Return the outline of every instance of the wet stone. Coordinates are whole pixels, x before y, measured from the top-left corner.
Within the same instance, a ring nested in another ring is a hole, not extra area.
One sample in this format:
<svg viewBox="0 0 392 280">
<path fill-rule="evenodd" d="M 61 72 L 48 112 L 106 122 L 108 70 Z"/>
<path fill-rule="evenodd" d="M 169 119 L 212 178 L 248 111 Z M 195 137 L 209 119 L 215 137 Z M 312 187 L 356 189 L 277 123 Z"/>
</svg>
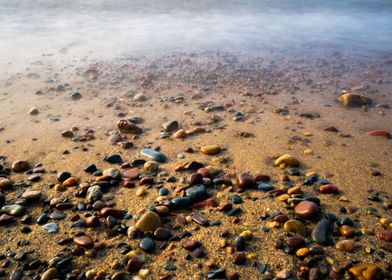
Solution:
<svg viewBox="0 0 392 280">
<path fill-rule="evenodd" d="M 336 248 L 341 251 L 350 252 L 354 251 L 354 250 L 356 246 L 355 241 L 351 239 L 346 239 L 348 240 L 342 240 L 337 242 L 336 244 Z"/>
<path fill-rule="evenodd" d="M 57 180 L 62 183 L 63 182 L 69 178 L 71 177 L 71 173 L 70 173 L 66 171 L 62 172 L 59 172 L 57 175 Z"/>
<path fill-rule="evenodd" d="M 244 251 L 245 249 L 245 244 L 246 246 L 245 239 L 245 238 L 241 236 L 237 236 L 239 237 L 236 237 L 234 241 L 234 245 L 236 249 L 236 250 L 240 251 Z"/>
<path fill-rule="evenodd" d="M 160 227 L 154 231 L 154 238 L 161 241 L 168 240 L 172 235 L 172 234 L 171 230 L 166 228 Z"/>
<path fill-rule="evenodd" d="M 140 150 L 140 154 L 149 158 L 157 162 L 162 163 L 166 162 L 166 156 L 162 153 L 161 152 L 150 149 L 145 148 Z"/>
</svg>

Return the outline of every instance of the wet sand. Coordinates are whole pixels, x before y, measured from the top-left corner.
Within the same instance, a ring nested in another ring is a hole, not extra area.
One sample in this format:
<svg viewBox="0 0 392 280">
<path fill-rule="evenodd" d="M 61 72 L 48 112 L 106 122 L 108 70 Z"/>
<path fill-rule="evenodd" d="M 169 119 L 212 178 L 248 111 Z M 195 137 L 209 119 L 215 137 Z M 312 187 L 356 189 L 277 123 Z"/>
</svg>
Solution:
<svg viewBox="0 0 392 280">
<path fill-rule="evenodd" d="M 274 165 L 274 159 L 284 154 L 290 154 L 300 161 L 300 176 L 289 176 L 294 185 L 301 185 L 308 173 L 315 172 L 339 188 L 339 194 L 320 194 L 316 187 L 302 186 L 302 191 L 320 198 L 322 214 L 333 213 L 340 219 L 347 214 L 353 221 L 357 234 L 355 252 L 339 251 L 334 245 L 324 246 L 323 258 L 314 267 L 328 267 L 325 279 L 332 269 L 340 272 L 336 279 L 342 279 L 350 266 L 344 267 L 351 261 L 375 264 L 383 270 L 383 278 L 368 279 L 387 279 L 392 260 L 392 253 L 381 248 L 381 241 L 373 233 L 391 226 L 380 224 L 379 217 L 391 219 L 390 204 L 392 174 L 391 139 L 367 136 L 367 132 L 374 130 L 392 131 L 392 114 L 388 106 L 392 106 L 390 58 L 384 57 L 361 61 L 335 54 L 328 61 L 311 57 L 296 59 L 282 57 L 273 62 L 260 60 L 239 61 L 232 55 L 203 56 L 185 55 L 166 57 L 152 61 L 131 59 L 109 63 L 82 64 L 54 70 L 44 62 L 33 64 L 21 74 L 3 75 L 0 94 L 0 132 L 2 164 L 7 169 L 15 160 L 26 160 L 33 166 L 40 163 L 45 171 L 38 182 L 28 182 L 28 174 L 12 172 L 8 177 L 15 182 L 26 182 L 26 187 L 17 186 L 4 190 L 5 204 L 12 204 L 29 188 L 42 190 L 42 197 L 38 202 L 26 202 L 26 214 L 31 215 L 30 234 L 21 233 L 22 224 L 17 217 L 11 224 L 0 226 L 1 254 L 5 254 L 1 269 L 8 278 L 12 272 L 37 259 L 44 262 L 38 269 L 24 270 L 26 280 L 47 270 L 47 264 L 56 254 L 71 255 L 75 244 L 58 245 L 59 240 L 72 237 L 79 231 L 91 236 L 95 244 L 104 243 L 104 248 L 86 250 L 83 256 L 74 256 L 68 272 L 76 274 L 94 269 L 104 271 L 109 278 L 116 272 L 125 272 L 124 279 L 130 279 L 139 273 L 127 273 L 121 249 L 127 246 L 137 250 L 142 236 L 130 238 L 123 232 L 112 233 L 102 217 L 99 228 L 69 228 L 76 213 L 83 217 L 94 210 L 81 211 L 64 210 L 65 220 L 52 221 L 61 227 L 57 234 L 49 234 L 35 221 L 43 211 L 54 211 L 47 203 L 55 197 L 65 199 L 75 205 L 85 200 L 74 196 L 78 186 L 55 192 L 56 174 L 66 170 L 81 182 L 94 181 L 94 177 L 82 170 L 93 162 L 101 170 L 121 167 L 102 161 L 105 155 L 120 154 L 125 163 L 144 157 L 139 154 L 141 147 L 158 148 L 169 159 L 158 167 L 177 177 L 177 183 L 162 183 L 169 191 L 168 199 L 178 196 L 170 186 L 183 187 L 190 172 L 175 172 L 175 167 L 184 162 L 195 161 L 221 169 L 234 183 L 233 187 L 217 186 L 207 190 L 220 205 L 230 202 L 230 195 L 237 194 L 245 201 L 237 205 L 243 212 L 237 217 L 229 217 L 213 207 L 174 210 L 162 219 L 163 225 L 178 234 L 187 230 L 193 235 L 150 253 L 141 253 L 148 258 L 139 277 L 153 280 L 169 274 L 173 279 L 206 279 L 208 273 L 219 268 L 238 273 L 240 279 L 268 279 L 286 269 L 294 280 L 300 277 L 299 268 L 304 261 L 276 247 L 276 240 L 290 236 L 282 229 L 283 224 L 271 226 L 272 220 L 261 216 L 280 210 L 289 219 L 296 217 L 288 204 L 257 190 L 237 188 L 235 177 L 244 172 L 268 175 L 276 188 L 283 188 L 282 176 L 288 172 Z M 126 188 L 121 183 L 109 190 L 116 209 L 126 210 L 133 218 L 117 220 L 127 227 L 135 224 L 139 214 L 144 213 L 158 198 L 158 184 Z M 117 120 L 141 116 L 143 133 L 137 136 L 126 135 L 134 147 L 126 149 L 108 142 L 110 132 L 117 130 Z M 233 256 L 239 252 L 228 253 L 235 237 L 249 229 L 255 237 L 247 242 L 245 254 L 254 253 L 244 265 L 233 264 Z M 206 131 L 187 136 L 183 139 L 161 138 L 162 123 L 176 119 L 182 128 L 189 131 L 199 126 Z M 372 99 L 372 106 L 347 109 L 337 101 L 343 90 L 362 94 Z M 198 213 L 210 221 L 221 220 L 221 226 L 201 226 L 192 221 L 174 228 L 176 217 L 190 215 Z M 199 240 L 205 253 L 203 258 L 184 259 L 188 253 L 181 245 L 186 239 Z M 94 139 L 80 142 L 60 135 L 73 127 L 76 137 L 86 130 L 94 130 Z M 204 155 L 199 148 L 213 143 L 224 149 L 217 155 Z M 7 255 L 8 250 L 16 253 L 32 250 L 25 259 L 18 261 Z M 359 209 L 353 214 L 341 213 L 339 208 L 354 206 Z M 302 219 L 311 230 L 318 220 Z M 381 201 L 369 201 L 373 189 Z M 81 94 L 81 99 L 73 100 L 69 96 L 77 91 Z M 367 214 L 369 205 L 377 209 L 376 215 Z M 145 101 L 134 101 L 135 94 L 146 96 Z M 143 196 L 135 195 L 139 188 L 147 188 Z M 236 112 L 241 112 L 244 119 L 234 120 Z M 229 238 L 220 236 L 225 229 L 230 232 Z M 28 114 L 33 107 L 39 111 L 37 115 Z M 308 235 L 307 248 L 315 244 Z M 265 263 L 269 266 L 265 273 L 259 272 Z M 334 243 L 343 238 L 334 232 Z M 329 127 L 336 127 L 338 132 L 324 131 Z M 22 240 L 29 240 L 29 245 L 17 245 Z M 175 266 L 174 271 L 164 267 L 169 263 Z M 372 247 L 371 253 L 364 252 L 366 247 Z M 191 146 L 193 153 L 184 152 Z M 343 195 L 348 201 L 339 200 Z M 66 84 L 64 89 L 57 87 Z"/>
</svg>

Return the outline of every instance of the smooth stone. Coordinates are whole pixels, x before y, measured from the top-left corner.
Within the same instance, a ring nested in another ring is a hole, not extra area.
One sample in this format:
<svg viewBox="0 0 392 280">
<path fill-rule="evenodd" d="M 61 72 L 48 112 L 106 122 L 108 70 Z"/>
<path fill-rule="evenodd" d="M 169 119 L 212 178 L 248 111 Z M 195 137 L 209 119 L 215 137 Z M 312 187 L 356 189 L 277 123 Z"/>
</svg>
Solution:
<svg viewBox="0 0 392 280">
<path fill-rule="evenodd" d="M 0 226 L 2 225 L 6 225 L 14 221 L 14 217 L 6 214 L 1 214 L 0 217 Z"/>
<path fill-rule="evenodd" d="M 44 213 L 40 215 L 37 219 L 37 223 L 41 225 L 46 223 L 49 219 L 49 215 L 46 213 Z"/>
<path fill-rule="evenodd" d="M 97 201 L 102 197 L 103 193 L 100 186 L 96 185 L 93 186 L 88 188 L 86 196 L 86 202 L 91 204 Z"/>
<path fill-rule="evenodd" d="M 243 252 L 239 253 L 238 253 L 234 255 L 233 260 L 233 264 L 240 265 L 244 264 L 245 263 L 247 259 L 245 253 L 241 253 Z"/>
<path fill-rule="evenodd" d="M 84 235 L 80 235 L 82 236 L 77 236 L 73 238 L 73 242 L 78 245 L 83 247 L 90 248 L 92 247 L 94 242 L 93 241 L 90 236 Z"/>
<path fill-rule="evenodd" d="M 98 170 L 97 169 L 97 168 L 95 164 L 91 164 L 84 168 L 84 171 L 87 173 L 93 173 Z"/>
<path fill-rule="evenodd" d="M 226 274 L 225 270 L 221 269 L 217 269 L 217 270 L 210 272 L 207 274 L 207 278 L 210 279 L 225 279 L 226 275 Z"/>
<path fill-rule="evenodd" d="M 24 275 L 23 271 L 20 269 L 18 268 L 12 271 L 9 279 L 12 280 L 22 280 Z"/>
<path fill-rule="evenodd" d="M 255 186 L 256 184 L 256 182 L 254 178 L 251 174 L 244 172 L 239 175 L 238 175 L 237 179 L 237 183 L 238 187 L 243 189 L 246 188 L 250 188 Z"/>
<path fill-rule="evenodd" d="M 41 180 L 41 176 L 37 174 L 33 174 L 29 176 L 28 176 L 27 180 L 28 180 L 32 182 L 39 182 L 37 181 Z"/>
<path fill-rule="evenodd" d="M 130 168 L 123 171 L 123 176 L 126 178 L 133 180 L 139 178 L 140 174 L 140 169 L 137 167 L 133 167 L 135 168 Z"/>
<path fill-rule="evenodd" d="M 346 239 L 348 240 L 342 240 L 337 242 L 336 244 L 336 248 L 341 251 L 350 252 L 354 251 L 354 250 L 356 246 L 355 241 L 351 239 Z"/>
<path fill-rule="evenodd" d="M 148 237 L 143 239 L 142 239 L 139 246 L 142 250 L 146 252 L 150 252 L 154 250 L 156 246 L 155 241 L 152 239 Z"/>
<path fill-rule="evenodd" d="M 123 161 L 120 155 L 118 154 L 112 154 L 114 155 L 107 156 L 103 159 L 107 162 L 113 164 L 119 164 L 123 163 Z"/>
<path fill-rule="evenodd" d="M 161 227 L 158 227 L 154 232 L 154 238 L 157 240 L 164 241 L 170 239 L 170 238 L 172 235 L 172 231 L 169 229 Z"/>
<path fill-rule="evenodd" d="M 189 197 L 176 197 L 171 200 L 172 204 L 177 207 L 185 207 L 190 205 L 192 201 L 191 200 Z"/>
<path fill-rule="evenodd" d="M 188 188 L 185 192 L 186 196 L 190 198 L 191 200 L 195 202 L 200 201 L 206 198 L 207 197 L 207 193 L 206 188 L 204 185 L 195 185 L 195 186 Z"/>
<path fill-rule="evenodd" d="M 360 107 L 364 105 L 369 105 L 372 103 L 371 99 L 363 95 L 350 93 L 345 93 L 339 97 L 339 100 L 342 105 L 346 107 Z"/>
<path fill-rule="evenodd" d="M 239 196 L 235 194 L 231 196 L 230 199 L 234 204 L 239 204 L 243 203 L 243 199 Z"/>
<path fill-rule="evenodd" d="M 204 146 L 200 148 L 200 150 L 203 154 L 210 155 L 215 155 L 221 152 L 221 147 L 217 145 L 206 145 L 208 146 Z"/>
<path fill-rule="evenodd" d="M 69 178 L 71 177 L 71 173 L 66 171 L 62 172 L 61 172 L 57 174 L 57 180 L 62 183 L 63 182 Z"/>
<path fill-rule="evenodd" d="M 161 220 L 158 214 L 154 212 L 150 211 L 148 211 L 140 217 L 140 218 L 135 225 L 136 229 L 139 231 L 144 233 L 149 232 L 154 232 L 161 224 Z"/>
<path fill-rule="evenodd" d="M 308 231 L 305 225 L 301 222 L 297 220 L 292 219 L 285 222 L 284 226 L 284 230 L 287 232 L 291 232 L 299 235 L 304 237 L 307 236 L 308 232 Z"/>
<path fill-rule="evenodd" d="M 59 226 L 56 224 L 52 223 L 48 223 L 43 226 L 44 230 L 45 230 L 50 233 L 57 233 L 59 230 Z"/>
<path fill-rule="evenodd" d="M 392 134 L 385 130 L 375 130 L 367 132 L 368 137 L 369 136 L 378 137 L 383 137 L 389 139 L 391 139 L 392 138 Z"/>
<path fill-rule="evenodd" d="M 317 243 L 317 244 L 324 245 L 328 244 L 330 242 L 330 238 L 329 234 L 331 226 L 331 224 L 329 220 L 325 218 L 322 218 L 316 225 L 312 231 L 312 232 L 311 236 L 313 241 Z"/>
<path fill-rule="evenodd" d="M 150 149 L 145 148 L 140 150 L 140 154 L 149 158 L 157 162 L 163 163 L 166 162 L 166 156 L 162 153 L 161 152 Z"/>
<path fill-rule="evenodd" d="M 228 216 L 234 216 L 240 214 L 242 212 L 241 208 L 234 208 L 232 209 L 225 214 Z"/>
<path fill-rule="evenodd" d="M 6 205 L 1 208 L 2 212 L 7 214 L 11 216 L 18 216 L 22 215 L 25 210 L 25 207 L 21 205 L 17 204 L 13 204 L 9 205 Z"/>
<path fill-rule="evenodd" d="M 179 127 L 179 125 L 178 121 L 174 120 L 175 121 L 169 121 L 162 124 L 162 128 L 167 132 L 172 132 L 176 131 Z"/>
<path fill-rule="evenodd" d="M 381 276 L 381 269 L 377 266 L 373 264 L 367 263 L 363 263 L 355 265 L 348 270 L 351 275 L 357 280 L 377 280 L 382 279 Z"/>
<path fill-rule="evenodd" d="M 303 238 L 299 237 L 290 237 L 286 240 L 286 244 L 291 248 L 296 250 L 305 246 L 305 240 Z"/>
<path fill-rule="evenodd" d="M 192 187 L 192 186 L 200 184 L 204 183 L 203 182 L 203 175 L 199 173 L 192 173 L 192 175 L 191 173 L 187 179 L 188 186 Z"/>
<path fill-rule="evenodd" d="M 319 188 L 320 192 L 324 194 L 336 194 L 340 191 L 339 190 L 336 186 L 329 184 L 325 184 L 327 185 L 321 185 Z"/>
<path fill-rule="evenodd" d="M 62 212 L 54 211 L 56 212 L 53 212 L 49 215 L 50 219 L 59 220 L 61 220 L 65 218 L 66 216 L 66 214 Z"/>
<path fill-rule="evenodd" d="M 165 196 L 169 194 L 169 190 L 166 188 L 163 187 L 159 189 L 158 194 L 161 196 Z"/>
<path fill-rule="evenodd" d="M 319 214 L 320 210 L 318 205 L 316 203 L 309 201 L 304 200 L 295 205 L 294 210 L 295 214 L 296 214 L 301 217 L 304 218 L 310 219 L 315 217 Z"/>
<path fill-rule="evenodd" d="M 13 181 L 7 178 L 0 178 L 0 190 L 4 190 L 10 187 L 13 183 Z"/>
<path fill-rule="evenodd" d="M 265 183 L 262 183 L 257 186 L 257 190 L 267 192 L 273 190 L 275 187 L 269 184 Z"/>
<path fill-rule="evenodd" d="M 74 94 L 73 92 L 70 96 L 70 99 L 74 101 L 78 100 L 82 98 L 82 95 L 80 93 L 76 92 Z"/>
<path fill-rule="evenodd" d="M 30 164 L 26 161 L 22 160 L 18 160 L 18 161 L 13 162 L 11 168 L 13 172 L 19 173 L 24 172 L 30 169 Z"/>
<path fill-rule="evenodd" d="M 38 190 L 27 190 L 22 194 L 22 198 L 28 200 L 36 200 L 40 198 L 41 198 L 42 195 L 42 191 Z"/>
<path fill-rule="evenodd" d="M 58 273 L 56 268 L 52 267 L 53 268 L 50 268 L 43 273 L 41 277 L 41 280 L 52 280 L 57 278 L 58 277 Z"/>
<path fill-rule="evenodd" d="M 241 236 L 237 236 L 239 237 L 236 237 L 234 241 L 234 245 L 236 249 L 236 250 L 240 251 L 244 251 L 245 249 L 246 244 L 245 242 L 245 238 Z"/>
<path fill-rule="evenodd" d="M 292 156 L 288 154 L 285 154 L 279 157 L 279 158 L 275 160 L 274 164 L 277 166 L 286 167 L 298 167 L 300 163 L 297 159 Z"/>
<path fill-rule="evenodd" d="M 209 221 L 204 217 L 199 214 L 194 214 L 196 215 L 192 215 L 192 220 L 198 224 L 203 226 L 207 226 L 209 225 Z"/>
</svg>

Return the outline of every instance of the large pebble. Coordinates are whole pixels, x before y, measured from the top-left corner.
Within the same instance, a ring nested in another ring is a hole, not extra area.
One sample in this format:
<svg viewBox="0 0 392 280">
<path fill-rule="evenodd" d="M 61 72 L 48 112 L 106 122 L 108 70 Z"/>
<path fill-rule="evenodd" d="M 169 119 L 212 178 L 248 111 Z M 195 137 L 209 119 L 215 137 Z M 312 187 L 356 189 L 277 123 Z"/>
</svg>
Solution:
<svg viewBox="0 0 392 280">
<path fill-rule="evenodd" d="M 12 171 L 19 173 L 24 172 L 30 169 L 30 164 L 26 161 L 22 160 L 18 160 L 18 161 L 13 162 L 11 167 L 12 169 Z"/>
<path fill-rule="evenodd" d="M 325 218 L 322 218 L 316 225 L 312 231 L 312 232 L 311 236 L 313 241 L 319 244 L 324 245 L 328 244 L 330 240 L 329 233 L 331 225 L 329 220 Z"/>
<path fill-rule="evenodd" d="M 148 237 L 143 239 L 142 239 L 139 246 L 140 246 L 141 249 L 146 252 L 150 252 L 154 250 L 156 246 L 156 245 L 154 240 Z"/>
<path fill-rule="evenodd" d="M 83 247 L 90 248 L 92 247 L 94 242 L 93 242 L 92 238 L 86 235 L 80 235 L 82 236 L 77 236 L 73 238 L 73 242 L 78 245 Z"/>
<path fill-rule="evenodd" d="M 356 246 L 355 241 L 351 239 L 346 239 L 348 240 L 342 240 L 337 242 L 336 244 L 336 248 L 341 251 L 350 252 L 354 251 L 354 250 Z"/>
<path fill-rule="evenodd" d="M 200 148 L 200 150 L 203 154 L 210 155 L 215 155 L 221 152 L 221 147 L 217 145 L 206 145 L 208 146 L 204 146 Z"/>
<path fill-rule="evenodd" d="M 251 174 L 244 172 L 240 174 L 239 174 L 237 178 L 237 183 L 238 187 L 243 189 L 246 188 L 250 188 L 255 186 L 256 184 L 256 182 L 254 178 Z"/>
<path fill-rule="evenodd" d="M 284 230 L 287 232 L 292 232 L 304 237 L 307 236 L 308 232 L 308 231 L 305 225 L 301 222 L 297 220 L 292 219 L 285 222 L 284 226 Z"/>
<path fill-rule="evenodd" d="M 362 263 L 354 266 L 349 269 L 349 273 L 357 280 L 377 280 L 382 279 L 381 276 L 381 269 L 375 265 L 374 264 L 366 263 Z"/>
<path fill-rule="evenodd" d="M 279 158 L 275 160 L 274 164 L 280 167 L 298 167 L 300 163 L 297 159 L 292 156 L 288 154 L 285 154 L 279 157 Z"/>
<path fill-rule="evenodd" d="M 2 212 L 7 214 L 11 216 L 18 216 L 22 215 L 25 210 L 25 207 L 21 205 L 17 204 L 13 204 L 9 205 L 6 205 L 1 208 Z"/>
<path fill-rule="evenodd" d="M 309 201 L 300 201 L 294 208 L 294 213 L 303 218 L 308 218 L 310 219 L 315 217 L 318 215 L 320 210 L 319 207 L 316 203 Z"/>
<path fill-rule="evenodd" d="M 193 201 L 195 202 L 200 201 L 206 198 L 207 196 L 206 187 L 203 185 L 195 185 L 195 186 L 188 188 L 185 192 L 187 197 L 188 197 Z"/>
<path fill-rule="evenodd" d="M 150 149 L 145 148 L 140 150 L 140 154 L 149 158 L 157 162 L 163 163 L 166 162 L 166 156 L 162 153 L 158 151 Z"/>
<path fill-rule="evenodd" d="M 41 198 L 42 194 L 42 191 L 38 190 L 27 190 L 22 194 L 22 198 L 26 199 L 27 200 L 36 200 L 40 198 Z"/>
<path fill-rule="evenodd" d="M 100 186 L 96 185 L 93 186 L 88 188 L 86 196 L 86 202 L 89 203 L 93 203 L 101 198 L 103 194 Z"/>
<path fill-rule="evenodd" d="M 154 232 L 161 224 L 161 220 L 159 216 L 159 215 L 154 212 L 150 211 L 149 211 L 144 214 L 141 217 L 137 222 L 135 226 L 137 230 L 144 233 L 149 232 Z"/>
</svg>

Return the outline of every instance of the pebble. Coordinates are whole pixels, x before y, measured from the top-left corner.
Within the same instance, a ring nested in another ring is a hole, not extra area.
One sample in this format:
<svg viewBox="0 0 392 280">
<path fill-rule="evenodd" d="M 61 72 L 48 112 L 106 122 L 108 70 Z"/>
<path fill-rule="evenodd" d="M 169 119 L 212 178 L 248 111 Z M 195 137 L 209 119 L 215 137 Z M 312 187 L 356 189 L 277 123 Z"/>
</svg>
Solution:
<svg viewBox="0 0 392 280">
<path fill-rule="evenodd" d="M 135 225 L 136 229 L 141 232 L 145 233 L 150 232 L 154 232 L 161 224 L 161 220 L 159 216 L 159 215 L 154 212 L 150 211 L 148 211 L 140 217 L 140 218 Z"/>
<path fill-rule="evenodd" d="M 56 268 L 53 267 L 48 269 L 42 274 L 41 279 L 42 280 L 50 280 L 58 278 L 58 273 Z"/>
<path fill-rule="evenodd" d="M 100 186 L 96 185 L 93 186 L 88 188 L 86 196 L 86 202 L 91 204 L 97 201 L 101 198 L 103 194 Z"/>
<path fill-rule="evenodd" d="M 0 178 L 0 190 L 3 190 L 1 191 L 5 190 L 10 187 L 13 183 L 13 181 L 9 179 L 5 178 Z"/>
<path fill-rule="evenodd" d="M 22 160 L 18 160 L 18 161 L 13 162 L 11 167 L 13 172 L 19 173 L 24 172 L 30 169 L 30 164 L 26 161 Z"/>
<path fill-rule="evenodd" d="M 318 244 L 325 245 L 329 243 L 330 241 L 329 233 L 331 225 L 330 221 L 328 219 L 324 218 L 322 218 L 316 225 L 312 231 L 311 238 L 312 236 L 312 240 Z"/>
<path fill-rule="evenodd" d="M 154 250 L 156 246 L 155 241 L 152 239 L 148 237 L 143 239 L 142 239 L 139 246 L 142 250 L 146 252 L 150 252 Z"/>
<path fill-rule="evenodd" d="M 367 263 L 363 263 L 355 265 L 348 270 L 351 275 L 357 280 L 375 280 L 382 279 L 381 276 L 381 272 L 380 268 L 373 264 Z"/>
<path fill-rule="evenodd" d="M 40 198 L 41 198 L 42 194 L 42 191 L 38 190 L 27 190 L 22 194 L 22 198 L 26 199 L 27 200 L 36 200 Z"/>
<path fill-rule="evenodd" d="M 244 172 L 240 174 L 239 174 L 237 178 L 237 183 L 238 187 L 242 189 L 254 187 L 256 184 L 256 182 L 254 178 L 251 174 Z"/>
<path fill-rule="evenodd" d="M 162 128 L 165 129 L 163 130 L 170 133 L 175 131 L 178 130 L 179 126 L 179 125 L 178 121 L 174 120 L 173 121 L 169 121 L 162 124 Z"/>
<path fill-rule="evenodd" d="M 140 174 L 140 169 L 137 167 L 133 167 L 135 168 L 130 168 L 123 171 L 123 176 L 126 178 L 128 178 L 132 180 L 139 178 Z"/>
<path fill-rule="evenodd" d="M 118 121 L 117 126 L 120 132 L 126 134 L 135 134 L 137 135 L 142 133 L 143 131 L 143 129 L 138 126 L 130 121 L 131 120 L 124 119 L 122 119 Z"/>
<path fill-rule="evenodd" d="M 221 147 L 217 145 L 209 145 L 205 146 L 202 146 L 200 149 L 200 150 L 203 154 L 210 155 L 215 155 L 221 152 Z"/>
<path fill-rule="evenodd" d="M 34 107 L 30 109 L 29 114 L 29 115 L 34 116 L 39 114 L 39 112 L 37 108 Z"/>
<path fill-rule="evenodd" d="M 150 149 L 145 148 L 140 150 L 140 154 L 149 158 L 157 162 L 162 163 L 166 162 L 166 156 L 162 153 L 158 151 Z"/>
<path fill-rule="evenodd" d="M 301 201 L 294 207 L 294 211 L 299 217 L 310 219 L 315 217 L 319 214 L 320 210 L 318 205 L 316 203 L 309 201 Z"/>
<path fill-rule="evenodd" d="M 85 235 L 81 235 L 73 238 L 73 242 L 78 245 L 87 248 L 92 248 L 94 242 L 93 241 L 90 236 Z"/>
<path fill-rule="evenodd" d="M 43 226 L 44 230 L 45 230 L 50 233 L 58 233 L 59 229 L 59 226 L 57 224 L 53 223 L 48 223 Z"/>
<path fill-rule="evenodd" d="M 336 186 L 329 184 L 325 184 L 327 185 L 323 185 L 319 187 L 320 192 L 324 194 L 336 194 L 340 191 L 339 190 Z"/>
<path fill-rule="evenodd" d="M 351 239 L 346 239 L 348 240 L 342 240 L 337 242 L 336 244 L 336 248 L 341 251 L 350 252 L 354 251 L 354 250 L 356 246 L 355 241 Z"/>
<path fill-rule="evenodd" d="M 1 208 L 2 212 L 11 216 L 21 216 L 25 210 L 25 207 L 21 205 L 17 204 L 13 204 L 9 205 L 6 205 Z"/>
<path fill-rule="evenodd" d="M 57 180 L 62 183 L 63 182 L 69 178 L 71 177 L 71 173 L 70 173 L 66 171 L 62 172 L 59 172 L 57 175 Z"/>
<path fill-rule="evenodd" d="M 204 185 L 197 185 L 190 188 L 186 189 L 185 193 L 187 197 L 189 197 L 193 202 L 197 202 L 203 200 L 207 197 L 207 193 L 206 188 Z"/>
<path fill-rule="evenodd" d="M 161 227 L 158 227 L 154 232 L 154 238 L 161 241 L 168 240 L 172 235 L 172 231 L 169 229 Z"/>
<path fill-rule="evenodd" d="M 107 162 L 113 164 L 119 164 L 123 163 L 122 157 L 118 154 L 112 154 L 114 155 L 107 156 L 103 159 Z"/>
<path fill-rule="evenodd" d="M 236 250 L 240 251 L 244 251 L 245 249 L 246 244 L 245 242 L 245 238 L 241 236 L 237 236 L 239 237 L 236 237 L 234 241 L 234 245 L 236 249 Z"/>
<path fill-rule="evenodd" d="M 284 154 L 275 160 L 274 164 L 282 168 L 289 167 L 298 167 L 300 163 L 297 159 L 292 156 L 288 154 Z"/>
<path fill-rule="evenodd" d="M 389 139 L 391 139 L 392 138 L 392 134 L 385 130 L 375 130 L 367 132 L 368 137 L 369 136 L 378 137 L 383 137 Z"/>
<path fill-rule="evenodd" d="M 350 93 L 345 93 L 339 97 L 339 100 L 343 106 L 348 107 L 360 107 L 364 105 L 370 105 L 371 103 L 371 99 L 363 95 Z"/>
</svg>

